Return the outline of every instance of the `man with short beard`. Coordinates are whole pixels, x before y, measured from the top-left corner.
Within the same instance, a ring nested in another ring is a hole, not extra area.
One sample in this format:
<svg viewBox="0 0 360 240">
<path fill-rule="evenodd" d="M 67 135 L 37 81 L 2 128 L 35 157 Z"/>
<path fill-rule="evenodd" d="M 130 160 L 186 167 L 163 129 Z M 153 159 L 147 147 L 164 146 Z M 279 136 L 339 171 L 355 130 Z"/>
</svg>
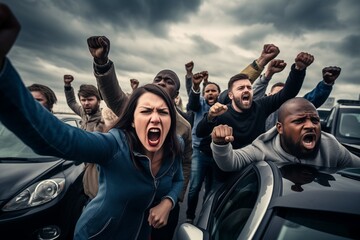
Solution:
<svg viewBox="0 0 360 240">
<path fill-rule="evenodd" d="M 102 118 L 100 107 L 100 101 L 101 103 L 100 95 L 97 88 L 95 86 L 86 84 L 81 85 L 78 92 L 78 97 L 81 104 L 78 104 L 76 100 L 73 87 L 72 88 L 71 83 L 75 78 L 71 75 L 64 75 L 64 90 L 68 106 L 72 109 L 72 111 L 78 115 L 82 118 L 81 123 L 81 128 L 87 131 L 97 131 L 102 132 L 103 130 L 104 122 Z"/>
<path fill-rule="evenodd" d="M 284 88 L 276 94 L 269 96 L 253 100 L 253 93 L 252 84 L 249 78 L 246 74 L 237 74 L 230 79 L 228 85 L 229 96 L 231 103 L 227 105 L 217 103 L 212 106 L 209 111 L 199 123 L 196 132 L 197 136 L 202 137 L 209 136 L 215 126 L 222 124 L 230 125 L 233 129 L 234 140 L 232 143 L 233 148 L 236 149 L 243 147 L 249 144 L 261 134 L 265 132 L 265 123 L 268 116 L 277 109 L 287 100 L 296 96 L 299 92 L 305 77 L 306 68 L 313 63 L 314 58 L 311 54 L 300 52 L 295 59 L 295 62 L 292 66 Z"/>
<path fill-rule="evenodd" d="M 234 150 L 230 142 L 234 141 L 233 131 L 232 127 L 225 125 L 216 126 L 211 133 L 212 141 L 211 146 L 214 158 L 219 167 L 224 171 L 237 171 L 254 161 L 267 160 L 277 162 L 292 162 L 330 168 L 360 167 L 360 158 L 349 151 L 341 144 L 339 143 L 333 135 L 321 131 L 320 118 L 314 105 L 307 100 L 301 97 L 297 97 L 286 101 L 279 109 L 278 121 L 276 127 L 261 135 L 248 146 Z"/>
</svg>

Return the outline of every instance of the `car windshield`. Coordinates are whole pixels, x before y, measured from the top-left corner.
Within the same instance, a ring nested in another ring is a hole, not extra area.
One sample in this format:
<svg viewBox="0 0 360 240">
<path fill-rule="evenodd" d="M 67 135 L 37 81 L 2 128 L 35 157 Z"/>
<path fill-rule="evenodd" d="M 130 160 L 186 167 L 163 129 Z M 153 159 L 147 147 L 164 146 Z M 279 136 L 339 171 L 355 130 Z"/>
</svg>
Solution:
<svg viewBox="0 0 360 240">
<path fill-rule="evenodd" d="M 30 159 L 49 158 L 49 156 L 42 156 L 35 153 L 31 148 L 26 145 L 14 134 L 10 131 L 0 122 L 0 144 L 1 148 L 0 155 L 0 159 L 8 159 L 6 160 L 13 159 L 19 160 L 22 159 Z"/>
<path fill-rule="evenodd" d="M 265 235 L 271 236 L 271 239 L 278 239 L 282 240 L 291 239 L 325 239 L 329 240 L 336 239 L 360 239 L 360 233 L 358 230 L 358 224 L 360 220 L 358 215 L 336 213 L 332 213 L 320 211 L 289 209 L 280 209 L 272 221 Z"/>
<path fill-rule="evenodd" d="M 338 126 L 338 132 L 341 137 L 348 138 L 356 138 L 360 140 L 360 108 L 356 109 L 343 109 L 340 116 L 340 122 Z"/>
</svg>

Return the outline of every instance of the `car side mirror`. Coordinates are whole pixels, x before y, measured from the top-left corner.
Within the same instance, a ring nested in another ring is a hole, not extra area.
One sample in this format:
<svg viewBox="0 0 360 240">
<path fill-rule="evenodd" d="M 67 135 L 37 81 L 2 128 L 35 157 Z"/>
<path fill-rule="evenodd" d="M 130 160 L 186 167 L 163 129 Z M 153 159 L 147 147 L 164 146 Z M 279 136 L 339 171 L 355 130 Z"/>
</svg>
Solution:
<svg viewBox="0 0 360 240">
<path fill-rule="evenodd" d="M 184 223 L 180 225 L 177 231 L 177 239 L 186 240 L 210 240 L 209 235 L 207 231 L 199 228 L 189 223 Z"/>
</svg>

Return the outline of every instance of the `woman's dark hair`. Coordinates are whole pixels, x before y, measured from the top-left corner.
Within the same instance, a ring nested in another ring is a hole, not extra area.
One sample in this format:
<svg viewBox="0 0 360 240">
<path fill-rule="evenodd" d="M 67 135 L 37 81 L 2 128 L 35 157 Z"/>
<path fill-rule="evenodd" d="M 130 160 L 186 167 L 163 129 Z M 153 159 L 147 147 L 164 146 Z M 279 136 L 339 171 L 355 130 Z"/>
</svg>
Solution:
<svg viewBox="0 0 360 240">
<path fill-rule="evenodd" d="M 136 108 L 138 104 L 138 100 L 143 94 L 148 92 L 154 94 L 158 96 L 164 100 L 169 110 L 171 121 L 170 128 L 163 145 L 164 153 L 165 158 L 175 159 L 177 156 L 181 156 L 181 148 L 179 140 L 176 133 L 176 112 L 175 107 L 173 102 L 170 98 L 167 92 L 161 87 L 155 84 L 146 84 L 146 85 L 139 87 L 133 91 L 126 104 L 120 117 L 118 122 L 113 127 L 122 129 L 125 133 L 128 140 L 131 156 L 133 151 L 134 150 L 143 153 L 143 148 L 134 128 L 131 126 L 134 121 L 134 113 Z M 134 162 L 137 167 L 141 168 L 139 162 L 132 156 Z"/>
</svg>

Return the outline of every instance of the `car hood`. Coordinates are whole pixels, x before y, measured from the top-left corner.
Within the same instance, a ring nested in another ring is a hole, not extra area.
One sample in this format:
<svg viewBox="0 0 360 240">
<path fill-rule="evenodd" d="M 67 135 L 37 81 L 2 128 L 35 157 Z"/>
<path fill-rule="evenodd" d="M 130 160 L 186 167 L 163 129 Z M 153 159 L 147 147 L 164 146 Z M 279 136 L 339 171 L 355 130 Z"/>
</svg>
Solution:
<svg viewBox="0 0 360 240">
<path fill-rule="evenodd" d="M 54 160 L 56 161 L 38 162 L 25 162 L 21 161 L 12 163 L 13 162 L 0 162 L 0 167 L 1 171 L 0 178 L 0 201 L 8 199 L 21 191 L 30 184 L 37 181 L 40 176 L 59 165 L 64 160 Z"/>
</svg>

